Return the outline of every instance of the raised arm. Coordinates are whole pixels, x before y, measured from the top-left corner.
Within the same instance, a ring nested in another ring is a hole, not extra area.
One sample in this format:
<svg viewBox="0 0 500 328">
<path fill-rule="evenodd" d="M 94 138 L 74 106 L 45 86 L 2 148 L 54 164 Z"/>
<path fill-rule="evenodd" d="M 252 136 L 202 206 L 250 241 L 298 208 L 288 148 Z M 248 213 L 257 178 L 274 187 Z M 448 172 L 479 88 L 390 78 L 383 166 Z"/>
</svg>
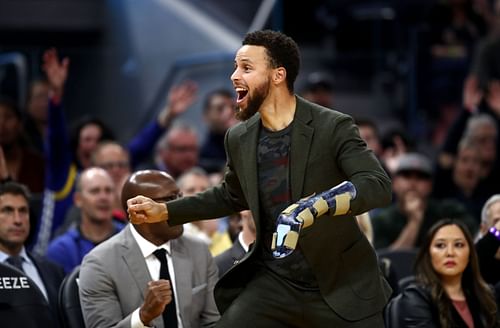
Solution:
<svg viewBox="0 0 500 328">
<path fill-rule="evenodd" d="M 130 141 L 128 145 L 131 161 L 131 166 L 134 167 L 149 156 L 156 143 L 173 121 L 177 117 L 187 111 L 196 99 L 198 86 L 194 81 L 188 81 L 171 88 L 168 93 L 166 104 L 160 112 L 155 120 L 153 120 L 148 124 Z"/>
</svg>

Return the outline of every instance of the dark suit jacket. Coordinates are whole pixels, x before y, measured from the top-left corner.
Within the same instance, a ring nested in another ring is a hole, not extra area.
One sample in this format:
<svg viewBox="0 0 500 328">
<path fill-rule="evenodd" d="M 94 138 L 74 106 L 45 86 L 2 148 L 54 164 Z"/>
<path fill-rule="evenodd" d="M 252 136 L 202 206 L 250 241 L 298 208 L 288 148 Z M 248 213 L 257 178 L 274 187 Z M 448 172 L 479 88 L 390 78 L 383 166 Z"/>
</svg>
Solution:
<svg viewBox="0 0 500 328">
<path fill-rule="evenodd" d="M 44 284 L 49 302 L 50 307 L 55 321 L 59 323 L 58 308 L 58 296 L 59 288 L 65 276 L 64 270 L 59 266 L 44 257 L 39 256 L 34 254 L 28 253 L 28 255 L 32 260 L 37 268 L 39 274 Z"/>
<path fill-rule="evenodd" d="M 346 180 L 351 181 L 357 188 L 357 198 L 351 202 L 350 214 L 339 216 L 326 215 L 317 219 L 313 225 L 302 231 L 299 240 L 302 250 L 315 275 L 325 301 L 339 315 L 348 320 L 360 320 L 381 311 L 390 294 L 390 289 L 379 273 L 375 252 L 359 228 L 353 216 L 377 207 L 387 206 L 391 200 L 391 185 L 390 180 L 373 154 L 359 136 L 358 130 L 350 116 L 311 103 L 297 96 L 297 105 L 291 133 L 290 167 L 292 200 L 296 201 L 305 196 L 326 190 Z M 224 179 L 222 184 L 195 196 L 168 202 L 169 222 L 173 224 L 181 224 L 191 221 L 224 216 L 247 208 L 253 212 L 257 233 L 255 247 L 217 283 L 215 295 L 219 311 L 223 313 L 244 287 L 254 271 L 253 260 L 259 248 L 261 227 L 257 163 L 257 150 L 260 125 L 260 115 L 256 114 L 252 118 L 233 127 L 227 132 L 225 142 L 228 158 Z"/>
<path fill-rule="evenodd" d="M 0 262 L 0 277 L 2 280 L 2 285 L 0 289 L 0 322 L 2 327 L 12 327 L 35 328 L 45 327 L 52 328 L 57 327 L 55 320 L 54 322 L 53 314 L 45 298 L 35 282 L 18 270 L 7 264 Z"/>
<path fill-rule="evenodd" d="M 57 308 L 58 296 L 59 288 L 65 276 L 64 272 L 62 268 L 56 264 L 45 258 L 34 254 L 28 253 L 28 255 L 32 260 L 37 268 L 45 287 L 49 301 L 50 306 L 55 309 Z"/>
<path fill-rule="evenodd" d="M 225 251 L 214 258 L 215 261 L 218 267 L 219 273 L 219 277 L 221 277 L 246 254 L 245 250 L 238 239 L 236 239 L 231 247 Z"/>
</svg>

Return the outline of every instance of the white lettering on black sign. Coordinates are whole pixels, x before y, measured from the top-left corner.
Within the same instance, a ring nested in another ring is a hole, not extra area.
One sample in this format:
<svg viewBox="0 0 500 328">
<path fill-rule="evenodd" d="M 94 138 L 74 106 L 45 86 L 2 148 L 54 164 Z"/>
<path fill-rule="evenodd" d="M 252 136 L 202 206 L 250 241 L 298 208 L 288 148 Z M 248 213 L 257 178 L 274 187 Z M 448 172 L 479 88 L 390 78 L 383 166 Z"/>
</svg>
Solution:
<svg viewBox="0 0 500 328">
<path fill-rule="evenodd" d="M 0 277 L 0 289 L 27 289 L 31 288 L 27 277 Z"/>
</svg>

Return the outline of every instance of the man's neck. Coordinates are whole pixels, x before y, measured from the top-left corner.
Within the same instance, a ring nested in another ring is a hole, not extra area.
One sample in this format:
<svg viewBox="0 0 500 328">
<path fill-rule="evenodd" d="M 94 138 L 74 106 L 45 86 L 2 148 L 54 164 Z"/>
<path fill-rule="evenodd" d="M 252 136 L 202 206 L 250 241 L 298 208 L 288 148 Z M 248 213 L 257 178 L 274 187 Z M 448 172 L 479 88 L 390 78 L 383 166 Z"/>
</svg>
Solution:
<svg viewBox="0 0 500 328">
<path fill-rule="evenodd" d="M 261 115 L 262 123 L 264 127 L 272 131 L 279 131 L 289 126 L 294 117 L 296 108 L 296 99 L 294 95 L 289 93 L 287 89 L 274 89 L 268 96 L 260 108 L 259 111 Z"/>
<path fill-rule="evenodd" d="M 23 247 L 23 245 L 22 244 L 18 245 L 10 245 L 0 244 L 0 251 L 1 251 L 11 256 L 14 256 L 19 255 Z"/>
<path fill-rule="evenodd" d="M 112 220 L 102 221 L 97 221 L 82 217 L 82 220 L 80 225 L 80 229 L 83 236 L 87 239 L 95 243 L 99 243 L 111 236 L 114 231 L 114 226 Z"/>
<path fill-rule="evenodd" d="M 243 241 L 247 246 L 251 244 L 251 243 L 255 241 L 255 234 L 254 234 L 250 231 L 248 229 L 244 229 L 243 231 L 242 229 L 242 237 Z"/>
</svg>

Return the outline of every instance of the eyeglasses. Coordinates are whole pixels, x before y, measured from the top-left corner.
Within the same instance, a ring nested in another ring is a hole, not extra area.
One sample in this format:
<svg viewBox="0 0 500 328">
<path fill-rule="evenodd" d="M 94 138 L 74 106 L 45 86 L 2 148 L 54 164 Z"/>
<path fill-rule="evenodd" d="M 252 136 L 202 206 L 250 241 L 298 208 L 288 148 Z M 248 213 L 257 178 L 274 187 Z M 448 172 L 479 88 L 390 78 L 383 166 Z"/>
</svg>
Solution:
<svg viewBox="0 0 500 328">
<path fill-rule="evenodd" d="M 115 162 L 105 162 L 99 165 L 102 168 L 106 170 L 110 170 L 116 167 L 116 168 L 123 169 L 128 169 L 129 167 L 129 162 L 127 161 L 117 161 Z"/>
<path fill-rule="evenodd" d="M 183 153 L 190 152 L 196 152 L 198 151 L 198 147 L 196 146 L 183 146 L 169 145 L 169 147 L 168 149 L 174 152 L 179 152 Z"/>
<path fill-rule="evenodd" d="M 166 202 L 177 199 L 177 198 L 181 197 L 182 194 L 179 192 L 172 195 L 167 196 L 158 198 L 153 198 L 154 201 L 159 202 Z"/>
</svg>

